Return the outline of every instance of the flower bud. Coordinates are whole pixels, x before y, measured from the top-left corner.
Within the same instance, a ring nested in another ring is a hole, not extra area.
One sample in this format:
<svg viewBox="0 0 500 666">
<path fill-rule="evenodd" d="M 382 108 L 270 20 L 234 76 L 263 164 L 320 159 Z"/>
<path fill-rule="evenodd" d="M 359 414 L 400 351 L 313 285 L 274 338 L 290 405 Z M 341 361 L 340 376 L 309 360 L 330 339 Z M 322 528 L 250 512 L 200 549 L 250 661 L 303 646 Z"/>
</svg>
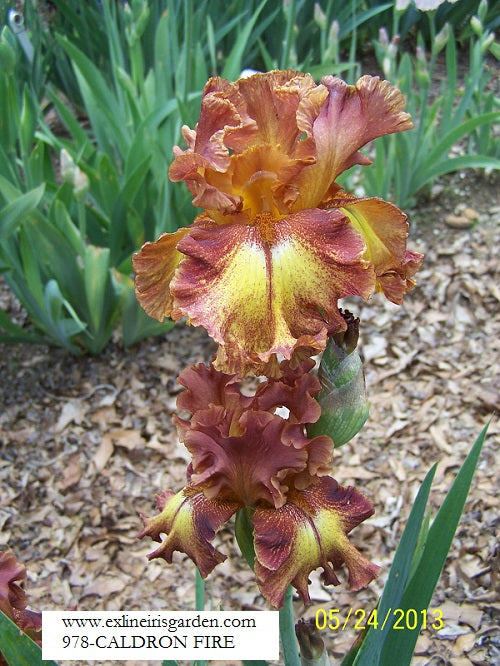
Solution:
<svg viewBox="0 0 500 666">
<path fill-rule="evenodd" d="M 481 54 L 484 55 L 490 48 L 494 41 L 495 37 L 493 33 L 488 33 L 483 40 L 481 44 Z"/>
<path fill-rule="evenodd" d="M 397 43 L 393 41 L 392 40 L 388 47 L 387 52 L 390 58 L 394 61 L 397 55 L 398 50 Z"/>
<path fill-rule="evenodd" d="M 379 30 L 379 40 L 378 38 L 379 43 L 385 46 L 387 46 L 389 43 L 388 33 L 386 28 L 382 26 Z"/>
<path fill-rule="evenodd" d="M 78 202 L 82 202 L 85 200 L 89 187 L 89 180 L 87 175 L 76 166 L 75 173 L 73 191 L 75 198 Z"/>
<path fill-rule="evenodd" d="M 329 39 L 333 42 L 338 43 L 339 34 L 340 30 L 340 26 L 338 21 L 334 19 L 331 24 L 329 32 Z"/>
<path fill-rule="evenodd" d="M 419 86 L 426 88 L 430 83 L 430 78 L 427 65 L 425 54 L 422 48 L 419 45 L 416 50 L 416 62 L 415 77 Z"/>
<path fill-rule="evenodd" d="M 314 20 L 320 29 L 323 30 L 326 28 L 326 15 L 317 1 L 314 6 Z"/>
<path fill-rule="evenodd" d="M 258 73 L 262 73 L 257 70 L 255 70 L 250 68 L 246 68 L 242 70 L 242 71 L 239 78 L 248 78 Z"/>
<path fill-rule="evenodd" d="M 493 34 L 493 38 L 490 42 L 490 35 L 485 41 L 487 44 L 487 48 L 491 53 L 497 60 L 500 60 L 500 43 L 499 43 L 494 40 L 494 36 Z M 485 51 L 482 50 L 482 51 L 483 55 Z M 484 42 L 483 45 L 482 49 L 483 49 L 484 45 Z"/>
<path fill-rule="evenodd" d="M 62 149 L 60 155 L 60 164 L 61 176 L 64 182 L 71 183 L 73 186 L 75 178 L 75 168 L 76 166 L 70 154 L 64 149 Z"/>
<path fill-rule="evenodd" d="M 382 67 L 385 78 L 388 80 L 391 78 L 392 68 L 392 63 L 391 59 L 387 56 L 386 55 L 383 59 L 382 63 Z"/>
<path fill-rule="evenodd" d="M 73 193 L 77 201 L 80 202 L 84 201 L 89 188 L 89 180 L 87 175 L 76 165 L 71 156 L 65 149 L 62 149 L 60 154 L 61 176 L 64 182 L 70 183 L 73 187 Z"/>
<path fill-rule="evenodd" d="M 345 331 L 341 331 L 333 335 L 332 338 L 336 345 L 344 350 L 346 354 L 351 354 L 356 349 L 359 337 L 359 319 L 354 317 L 348 310 L 340 311 L 347 324 L 347 328 Z"/>
<path fill-rule="evenodd" d="M 426 69 L 422 68 L 417 68 L 415 73 L 415 77 L 417 82 L 421 88 L 426 88 L 429 86 L 430 82 L 430 78 L 428 73 Z"/>
<path fill-rule="evenodd" d="M 314 618 L 306 620 L 302 618 L 295 624 L 295 631 L 299 645 L 300 650 L 301 666 L 328 666 L 328 658 L 324 643 L 316 626 Z"/>
<path fill-rule="evenodd" d="M 481 37 L 483 32 L 483 27 L 482 23 L 478 17 L 476 16 L 472 16 L 470 20 L 470 24 L 473 31 L 477 37 Z"/>
<path fill-rule="evenodd" d="M 368 403 L 366 398 L 364 376 L 361 359 L 356 349 L 359 321 L 348 312 L 341 312 L 346 320 L 348 329 L 342 334 L 338 334 L 330 339 L 324 352 L 318 373 L 318 377 L 322 386 L 317 398 L 322 410 L 319 420 L 307 427 L 308 436 L 329 435 L 337 448 L 350 441 L 361 429 L 368 417 L 369 411 Z"/>
<path fill-rule="evenodd" d="M 446 23 L 436 36 L 433 44 L 432 49 L 433 53 L 439 53 L 446 45 L 449 39 L 450 35 L 450 27 L 449 23 Z"/>
<path fill-rule="evenodd" d="M 145 0 L 132 0 L 132 5 L 125 3 L 124 7 L 125 11 L 124 14 L 126 22 L 126 27 L 125 31 L 127 40 L 131 46 L 141 38 L 146 28 L 150 14 L 149 6 Z"/>
<path fill-rule="evenodd" d="M 399 36 L 395 36 L 391 41 L 391 42 L 384 46 L 383 50 L 384 54 L 382 65 L 383 72 L 386 79 L 392 79 L 395 71 L 396 60 L 397 56 Z"/>
<path fill-rule="evenodd" d="M 339 62 L 339 41 L 338 37 L 340 29 L 338 21 L 334 19 L 330 26 L 328 38 L 328 46 L 324 56 L 326 60 L 331 60 L 335 62 Z"/>
<path fill-rule="evenodd" d="M 416 58 L 417 62 L 426 66 L 427 64 L 425 53 L 424 49 L 419 45 L 416 49 Z"/>
</svg>

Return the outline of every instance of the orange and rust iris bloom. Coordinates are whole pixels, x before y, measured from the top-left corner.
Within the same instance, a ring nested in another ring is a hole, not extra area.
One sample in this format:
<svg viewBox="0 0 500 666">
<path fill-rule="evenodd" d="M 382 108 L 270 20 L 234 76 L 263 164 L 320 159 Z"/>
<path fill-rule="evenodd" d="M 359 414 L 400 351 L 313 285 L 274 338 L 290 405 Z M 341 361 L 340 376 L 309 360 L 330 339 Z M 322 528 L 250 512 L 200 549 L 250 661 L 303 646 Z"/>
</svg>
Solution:
<svg viewBox="0 0 500 666">
<path fill-rule="evenodd" d="M 273 375 L 277 352 L 288 359 L 300 347 L 323 350 L 327 336 L 346 328 L 338 312 L 337 299 L 353 294 L 366 298 L 379 289 L 392 301 L 400 304 L 404 293 L 414 285 L 412 277 L 422 262 L 422 256 L 406 250 L 407 224 L 405 215 L 395 206 L 377 198 L 355 198 L 341 191 L 334 179 L 354 164 L 371 164 L 358 149 L 376 137 L 412 128 L 410 117 L 404 110 L 404 96 L 387 82 L 371 76 L 362 76 L 353 87 L 332 76 L 324 77 L 318 86 L 309 74 L 292 71 L 275 71 L 232 82 L 215 77 L 204 88 L 199 121 L 195 130 L 182 127 L 188 150 L 177 149 L 169 173 L 171 181 L 184 181 L 193 196 L 193 204 L 204 209 L 192 225 L 147 244 L 134 257 L 137 298 L 147 313 L 157 319 L 186 317 L 193 325 L 202 325 L 220 346 L 215 365 L 221 371 Z"/>
<path fill-rule="evenodd" d="M 17 559 L 12 550 L 0 551 L 0 610 L 34 641 L 41 646 L 42 628 L 42 619 L 41 614 L 28 609 L 26 594 L 20 584 L 26 579 L 26 568 Z M 7 662 L 2 655 L 0 650 L 0 666 L 7 666 Z"/>
<path fill-rule="evenodd" d="M 350 586 L 355 589 L 365 586 L 377 575 L 379 568 L 364 558 L 348 540 L 347 533 L 374 512 L 370 504 L 356 489 L 341 487 L 328 473 L 332 463 L 333 443 L 327 436 L 308 438 L 304 426 L 319 419 L 320 409 L 315 397 L 320 389 L 319 380 L 308 372 L 314 363 L 308 358 L 293 368 L 287 360 L 280 364 L 281 379 L 268 379 L 260 384 L 254 396 L 248 397 L 241 393 L 237 375 L 229 375 L 202 364 L 185 369 L 178 380 L 188 389 L 179 396 L 178 407 L 191 413 L 188 419 L 175 418 L 180 437 L 192 455 L 187 486 L 179 492 L 165 491 L 157 497 L 157 508 L 162 512 L 151 518 L 143 517 L 144 529 L 140 536 L 149 536 L 158 541 L 166 534 L 161 546 L 149 556 L 160 557 L 171 563 L 174 550 L 186 553 L 196 564 L 204 578 L 226 557 L 211 544 L 217 530 L 238 510 L 246 507 L 251 509 L 254 534 L 256 580 L 263 595 L 276 607 L 281 607 L 287 586 L 293 584 L 308 604 L 308 577 L 312 570 L 322 566 L 324 583 L 339 584 L 335 571 L 344 563 L 348 570 Z M 288 409 L 286 419 L 275 412 L 278 407 Z"/>
</svg>

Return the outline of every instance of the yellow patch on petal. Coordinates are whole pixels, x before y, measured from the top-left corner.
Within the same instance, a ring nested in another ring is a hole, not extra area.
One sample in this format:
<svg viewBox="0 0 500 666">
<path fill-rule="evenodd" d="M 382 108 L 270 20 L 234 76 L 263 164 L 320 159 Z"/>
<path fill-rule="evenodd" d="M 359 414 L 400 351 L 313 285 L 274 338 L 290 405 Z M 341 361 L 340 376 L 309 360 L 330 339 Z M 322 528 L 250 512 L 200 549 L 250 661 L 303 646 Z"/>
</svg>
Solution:
<svg viewBox="0 0 500 666">
<path fill-rule="evenodd" d="M 276 354 L 271 355 L 268 361 L 263 362 L 256 353 L 248 353 L 240 346 L 234 345 L 226 347 L 221 344 L 218 348 L 213 364 L 216 369 L 220 371 L 232 374 L 236 374 L 241 378 L 251 375 L 261 375 L 266 377 L 279 378 L 281 374 L 279 367 L 279 363 Z M 317 347 L 318 353 L 325 346 L 324 344 Z"/>
<path fill-rule="evenodd" d="M 319 567 L 323 568 L 322 578 L 325 584 L 340 584 L 335 572 L 344 563 L 349 571 L 349 586 L 356 591 L 365 586 L 378 575 L 379 567 L 368 561 L 350 542 L 347 535 L 350 531 L 373 513 L 373 509 L 364 496 L 352 487 L 341 487 L 332 477 L 324 477 L 316 484 L 303 491 L 289 493 L 287 504 L 279 509 L 257 508 L 253 517 L 256 555 L 255 570 L 258 585 L 265 597 L 276 607 L 281 607 L 287 586 L 292 584 L 299 592 L 305 603 L 310 603 L 308 588 L 308 578 L 311 572 Z"/>
<path fill-rule="evenodd" d="M 161 513 L 151 519 L 141 515 L 144 525 L 144 529 L 139 535 L 139 539 L 149 535 L 155 541 L 162 542 L 160 547 L 149 555 L 149 559 L 161 557 L 171 564 L 173 551 L 179 551 L 188 555 L 198 567 L 202 576 L 206 577 L 218 563 L 223 562 L 227 558 L 212 546 L 210 542 L 214 537 L 216 531 L 238 510 L 238 505 L 230 502 L 215 500 L 207 500 L 202 491 L 186 488 L 176 494 L 167 490 L 161 497 L 163 507 Z M 167 535 L 163 542 L 161 538 L 162 533 Z"/>
<path fill-rule="evenodd" d="M 272 145 L 256 145 L 239 155 L 233 156 L 230 173 L 232 191 L 241 197 L 243 210 L 248 211 L 250 220 L 260 213 L 270 213 L 275 217 L 280 217 L 280 200 L 275 194 L 276 189 L 282 185 L 280 177 L 283 173 L 288 181 L 289 174 L 300 170 L 302 166 L 277 147 Z"/>
<path fill-rule="evenodd" d="M 348 295 L 360 295 L 366 298 L 374 289 L 374 276 L 368 264 L 360 258 L 365 248 L 360 236 L 351 229 L 347 219 L 338 211 L 307 210 L 275 221 L 269 216 L 256 216 L 255 225 L 231 225 L 196 228 L 180 242 L 179 250 L 187 256 L 179 266 L 172 284 L 176 307 L 172 317 L 188 316 L 193 324 L 204 326 L 215 340 L 226 347 L 226 353 L 232 357 L 227 348 L 241 349 L 247 355 L 257 354 L 262 362 L 267 362 L 273 354 L 280 353 L 289 359 L 301 336 L 324 344 L 326 333 L 345 329 L 345 322 L 338 312 L 337 300 Z"/>
</svg>

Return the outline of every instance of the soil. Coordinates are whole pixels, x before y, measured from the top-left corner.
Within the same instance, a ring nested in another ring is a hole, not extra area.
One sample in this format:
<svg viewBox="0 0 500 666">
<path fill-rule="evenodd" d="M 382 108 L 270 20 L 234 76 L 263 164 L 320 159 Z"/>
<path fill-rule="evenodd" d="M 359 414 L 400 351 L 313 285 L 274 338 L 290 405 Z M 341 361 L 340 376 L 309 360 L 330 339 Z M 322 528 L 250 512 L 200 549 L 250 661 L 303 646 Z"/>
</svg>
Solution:
<svg viewBox="0 0 500 666">
<path fill-rule="evenodd" d="M 194 609 L 194 565 L 178 553 L 173 564 L 146 560 L 154 545 L 150 540 L 136 540 L 142 525 L 136 511 L 152 516 L 156 492 L 183 487 L 189 458 L 171 422 L 180 388 L 175 378 L 188 364 L 210 360 L 215 347 L 203 330 L 177 325 L 170 333 L 125 350 L 114 342 L 98 357 L 73 357 L 63 350 L 39 346 L 14 345 L 0 347 L 0 550 L 10 547 L 29 570 L 26 588 L 31 609 L 142 610 Z M 432 463 L 439 461 L 429 503 L 434 515 L 479 432 L 498 406 L 498 349 L 500 337 L 498 270 L 500 201 L 498 176 L 470 172 L 443 179 L 410 215 L 411 229 L 409 247 L 426 253 L 417 286 L 398 308 L 377 295 L 368 303 L 351 300 L 345 305 L 362 319 L 360 349 L 364 357 L 371 416 L 361 434 L 336 452 L 333 474 L 340 483 L 356 485 L 373 503 L 377 514 L 352 532 L 351 540 L 368 558 L 382 566 L 382 575 L 367 589 L 355 594 L 348 590 L 344 576 L 340 587 L 324 589 L 315 573 L 311 587 L 312 607 L 295 600 L 296 617 L 312 617 L 318 609 L 338 608 L 343 618 L 351 607 L 369 612 L 375 607 L 417 490 Z M 498 421 L 493 418 L 460 523 L 430 608 L 443 610 L 444 629 L 421 631 L 413 665 L 500 663 L 496 556 Z M 210 608 L 263 609 L 267 607 L 237 549 L 231 524 L 216 536 L 217 545 L 230 556 L 206 581 Z M 337 663 L 358 635 L 352 624 L 346 631 L 323 635 L 333 663 Z M 0 293 L 1 304 L 23 321 L 23 313 L 4 287 Z M 444 221 L 450 216 L 475 220 L 468 228 L 451 228 Z"/>
</svg>

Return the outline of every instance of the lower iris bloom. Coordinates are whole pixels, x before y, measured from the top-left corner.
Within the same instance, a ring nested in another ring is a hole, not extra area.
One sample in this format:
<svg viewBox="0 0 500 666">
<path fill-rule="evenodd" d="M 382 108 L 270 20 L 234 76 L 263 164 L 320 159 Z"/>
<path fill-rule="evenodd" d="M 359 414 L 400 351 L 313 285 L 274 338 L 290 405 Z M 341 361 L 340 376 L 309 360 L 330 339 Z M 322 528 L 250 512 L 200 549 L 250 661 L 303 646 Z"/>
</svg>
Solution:
<svg viewBox="0 0 500 666">
<path fill-rule="evenodd" d="M 397 207 L 378 198 L 357 199 L 343 192 L 334 179 L 355 164 L 371 164 L 358 149 L 376 137 L 412 128 L 410 117 L 404 110 L 404 98 L 399 91 L 377 77 L 363 76 L 354 87 L 328 75 L 317 86 L 309 75 L 287 70 L 260 74 L 231 83 L 216 76 L 204 88 L 199 121 L 195 130 L 183 127 L 187 150 L 176 148 L 169 174 L 172 181 L 184 181 L 193 196 L 193 204 L 204 209 L 191 226 L 163 236 L 154 243 L 146 243 L 134 259 L 137 298 L 147 313 L 158 320 L 187 317 L 190 323 L 203 326 L 220 346 L 214 365 L 227 373 L 270 375 L 277 372 L 277 353 L 289 359 L 299 347 L 323 350 L 328 336 L 345 329 L 345 323 L 338 313 L 337 299 L 354 294 L 366 299 L 378 289 L 392 301 L 401 304 L 404 293 L 415 284 L 412 277 L 422 262 L 422 255 L 406 250 L 407 218 Z"/>
<path fill-rule="evenodd" d="M 20 584 L 26 580 L 26 568 L 17 559 L 12 551 L 0 551 L 0 610 L 34 641 L 41 646 L 42 628 L 42 618 L 40 613 L 28 609 L 26 594 Z M 0 666 L 7 666 L 7 662 L 0 653 Z"/>
<path fill-rule="evenodd" d="M 325 584 L 339 584 L 335 571 L 343 564 L 347 566 L 350 586 L 355 589 L 365 586 L 378 574 L 378 568 L 363 557 L 348 540 L 347 533 L 374 512 L 370 504 L 356 489 L 342 487 L 328 475 L 332 460 L 333 444 L 327 436 L 307 437 L 304 426 L 319 419 L 320 409 L 314 398 L 320 389 L 319 380 L 307 372 L 313 364 L 308 358 L 294 367 L 286 360 L 280 364 L 280 380 L 268 379 L 260 384 L 254 396 L 248 397 L 241 393 L 237 377 L 200 364 L 184 371 L 178 380 L 188 389 L 178 397 L 178 407 L 191 413 L 190 419 L 175 418 L 180 437 L 192 455 L 186 488 L 177 493 L 166 491 L 157 497 L 157 508 L 162 512 L 151 518 L 143 517 L 144 529 L 140 536 L 149 536 L 160 542 L 162 532 L 167 536 L 150 557 L 162 557 L 171 563 L 174 550 L 186 553 L 196 564 L 204 577 L 226 557 L 210 543 L 217 532 L 239 509 L 250 509 L 254 534 L 256 580 L 263 595 L 276 607 L 280 607 L 288 584 L 295 586 L 305 602 L 309 602 L 308 577 L 312 570 L 322 566 Z M 285 419 L 276 413 L 277 408 L 285 408 L 289 413 Z"/>
</svg>

